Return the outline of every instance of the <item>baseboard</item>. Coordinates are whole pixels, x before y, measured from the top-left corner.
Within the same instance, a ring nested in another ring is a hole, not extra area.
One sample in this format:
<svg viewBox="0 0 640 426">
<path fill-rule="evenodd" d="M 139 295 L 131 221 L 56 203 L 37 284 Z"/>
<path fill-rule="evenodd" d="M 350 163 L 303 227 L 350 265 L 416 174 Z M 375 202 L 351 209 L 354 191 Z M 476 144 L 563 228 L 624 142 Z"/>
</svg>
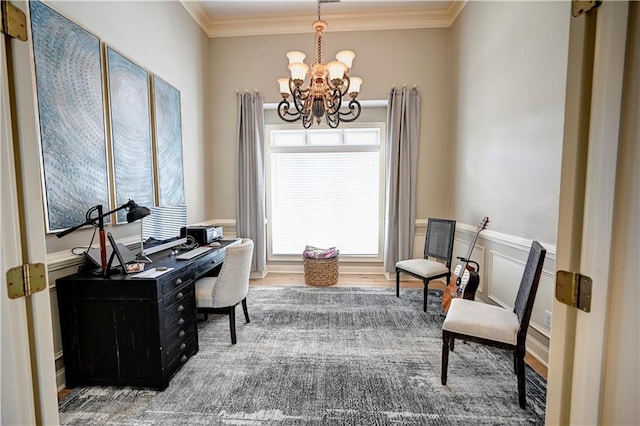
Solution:
<svg viewBox="0 0 640 426">
<path fill-rule="evenodd" d="M 66 384 L 65 369 L 63 366 L 61 369 L 56 372 L 56 378 L 57 392 L 60 392 L 66 388 Z"/>
<path fill-rule="evenodd" d="M 534 338 L 530 335 L 528 335 L 526 344 L 528 353 L 539 361 L 543 365 L 548 368 L 549 349 L 540 342 Z"/>
</svg>

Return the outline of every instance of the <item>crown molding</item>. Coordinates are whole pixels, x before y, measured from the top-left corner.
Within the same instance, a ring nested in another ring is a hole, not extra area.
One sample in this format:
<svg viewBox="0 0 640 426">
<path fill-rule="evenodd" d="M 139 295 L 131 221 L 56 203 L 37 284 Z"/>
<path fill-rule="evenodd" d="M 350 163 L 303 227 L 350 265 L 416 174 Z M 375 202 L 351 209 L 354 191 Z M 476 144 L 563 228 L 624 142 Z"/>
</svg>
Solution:
<svg viewBox="0 0 640 426">
<path fill-rule="evenodd" d="M 208 29 L 210 25 L 209 19 L 207 13 L 199 2 L 186 0 L 180 0 L 180 2 L 183 6 L 196 22 L 204 32 L 208 34 Z"/>
<path fill-rule="evenodd" d="M 333 32 L 344 31 L 359 31 L 404 29 L 449 28 L 453 23 L 466 4 L 466 0 L 451 2 L 447 8 L 393 10 L 393 9 L 353 14 L 329 14 L 323 15 L 323 19 L 329 23 L 329 31 Z M 181 0 L 182 5 L 210 38 L 265 35 L 306 33 L 312 32 L 312 24 L 314 17 L 307 15 L 273 17 L 257 16 L 238 19 L 211 19 L 199 2 L 185 0 Z"/>
</svg>

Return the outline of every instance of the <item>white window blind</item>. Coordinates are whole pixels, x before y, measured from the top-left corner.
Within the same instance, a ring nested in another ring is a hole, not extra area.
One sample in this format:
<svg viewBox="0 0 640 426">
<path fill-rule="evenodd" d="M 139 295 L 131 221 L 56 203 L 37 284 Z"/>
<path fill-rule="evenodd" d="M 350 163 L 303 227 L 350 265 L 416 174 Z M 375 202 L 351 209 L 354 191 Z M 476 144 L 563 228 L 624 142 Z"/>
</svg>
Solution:
<svg viewBox="0 0 640 426">
<path fill-rule="evenodd" d="M 270 137 L 269 165 L 270 169 L 269 189 L 270 197 L 269 228 L 271 255 L 301 255 L 306 244 L 324 248 L 337 247 L 342 256 L 360 256 L 379 257 L 380 247 L 382 201 L 381 196 L 381 127 L 321 130 L 271 130 Z"/>
</svg>

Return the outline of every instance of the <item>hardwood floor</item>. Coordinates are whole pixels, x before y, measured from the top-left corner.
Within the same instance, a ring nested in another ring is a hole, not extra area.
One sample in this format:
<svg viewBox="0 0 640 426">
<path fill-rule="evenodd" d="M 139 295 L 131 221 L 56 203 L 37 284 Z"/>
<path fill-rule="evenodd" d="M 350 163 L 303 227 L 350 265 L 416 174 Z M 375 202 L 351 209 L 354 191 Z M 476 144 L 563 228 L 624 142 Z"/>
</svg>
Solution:
<svg viewBox="0 0 640 426">
<path fill-rule="evenodd" d="M 338 282 L 334 287 L 352 287 L 356 286 L 369 287 L 382 287 L 395 289 L 395 280 L 387 280 L 385 276 L 381 274 L 339 274 Z M 259 279 L 250 279 L 250 285 L 295 286 L 305 286 L 304 274 L 300 273 L 269 273 L 265 278 Z M 531 355 L 527 354 L 525 358 L 525 362 L 540 375 L 546 379 L 548 370 L 547 367 Z M 417 280 L 401 280 L 401 288 L 422 288 L 423 284 Z M 431 284 L 430 288 L 445 289 L 445 283 L 440 281 L 436 281 Z"/>
</svg>

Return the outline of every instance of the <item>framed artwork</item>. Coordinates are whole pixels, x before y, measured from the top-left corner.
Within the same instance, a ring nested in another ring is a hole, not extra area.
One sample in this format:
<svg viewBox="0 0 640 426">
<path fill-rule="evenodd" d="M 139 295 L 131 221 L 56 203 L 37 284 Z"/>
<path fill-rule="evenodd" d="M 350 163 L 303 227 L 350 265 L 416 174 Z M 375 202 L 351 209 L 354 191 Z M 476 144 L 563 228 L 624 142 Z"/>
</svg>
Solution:
<svg viewBox="0 0 640 426">
<path fill-rule="evenodd" d="M 101 204 L 109 208 L 109 188 L 101 57 L 100 39 L 39 1 L 29 1 L 35 69 L 37 104 L 43 165 L 43 180 L 45 188 L 46 222 L 47 232 L 54 232 L 85 222 L 85 212 L 92 207 Z"/>
<path fill-rule="evenodd" d="M 154 206 L 154 183 L 153 150 L 151 134 L 151 117 L 149 87 L 149 72 L 106 45 L 106 60 L 110 129 L 113 158 L 114 189 L 117 206 L 124 204 L 130 199 L 143 206 Z M 118 211 L 117 223 L 126 223 L 126 210 Z"/>
<path fill-rule="evenodd" d="M 185 204 L 183 166 L 180 92 L 175 88 L 154 74 L 152 82 L 154 113 L 154 127 L 156 142 L 159 206 L 180 206 Z"/>
</svg>

